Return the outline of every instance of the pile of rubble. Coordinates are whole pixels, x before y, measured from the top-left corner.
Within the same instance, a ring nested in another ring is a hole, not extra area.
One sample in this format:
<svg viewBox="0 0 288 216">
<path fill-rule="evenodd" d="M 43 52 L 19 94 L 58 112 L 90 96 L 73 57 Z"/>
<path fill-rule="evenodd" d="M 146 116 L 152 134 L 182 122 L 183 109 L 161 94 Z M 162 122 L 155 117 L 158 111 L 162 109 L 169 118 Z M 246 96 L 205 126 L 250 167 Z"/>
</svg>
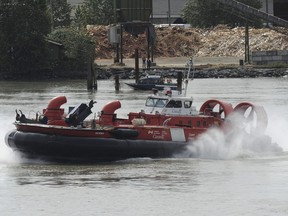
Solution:
<svg viewBox="0 0 288 216">
<path fill-rule="evenodd" d="M 156 33 L 155 56 L 160 57 L 200 56 L 234 56 L 236 57 L 244 55 L 245 35 L 245 28 L 241 27 L 234 28 L 230 28 L 224 25 L 220 25 L 210 29 L 187 28 L 173 27 L 155 27 Z M 249 28 L 250 51 L 282 50 L 288 50 L 288 34 L 283 34 L 268 28 L 259 29 Z M 96 52 L 97 58 L 113 58 L 115 48 L 108 42 L 108 26 L 90 26 L 88 30 L 91 35 L 95 38 L 96 44 Z M 125 32 L 123 33 L 123 52 L 124 58 L 133 58 L 135 48 L 138 48 L 140 57 L 142 56 L 146 56 L 147 45 L 146 34 L 142 34 L 135 37 Z"/>
</svg>

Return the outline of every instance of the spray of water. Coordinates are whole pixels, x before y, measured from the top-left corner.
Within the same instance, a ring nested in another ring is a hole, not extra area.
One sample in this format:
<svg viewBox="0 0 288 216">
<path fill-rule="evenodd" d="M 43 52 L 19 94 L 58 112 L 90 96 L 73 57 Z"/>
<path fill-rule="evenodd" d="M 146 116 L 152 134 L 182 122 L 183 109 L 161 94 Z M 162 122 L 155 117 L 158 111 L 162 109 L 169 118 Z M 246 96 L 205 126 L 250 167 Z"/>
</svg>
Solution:
<svg viewBox="0 0 288 216">
<path fill-rule="evenodd" d="M 278 143 L 274 141 L 272 137 L 268 135 L 268 130 L 264 135 L 263 131 L 259 132 L 253 129 L 254 122 L 246 123 L 248 122 L 243 122 L 243 118 L 236 113 L 228 117 L 229 122 L 228 127 L 224 128 L 211 128 L 205 133 L 201 135 L 189 145 L 188 150 L 189 154 L 193 157 L 203 158 L 210 159 L 230 159 L 248 157 L 252 157 L 262 155 L 268 155 L 277 154 L 283 152 L 283 148 Z"/>
<path fill-rule="evenodd" d="M 283 151 L 288 152 L 288 141 L 287 137 L 288 125 L 288 117 L 286 113 L 287 113 L 286 109 L 286 107 L 282 109 L 278 108 L 279 109 L 275 110 L 276 109 L 269 111 L 269 122 L 268 126 L 267 131 L 266 130 L 267 135 L 271 137 L 273 141 L 283 148 Z"/>
<path fill-rule="evenodd" d="M 12 130 L 13 126 L 11 123 L 11 119 L 5 119 L 3 118 L 0 125 L 1 130 L 0 131 L 0 162 L 1 164 L 6 163 L 18 163 L 20 160 L 19 156 L 9 148 L 7 147 L 5 142 L 7 133 L 8 132 Z"/>
</svg>

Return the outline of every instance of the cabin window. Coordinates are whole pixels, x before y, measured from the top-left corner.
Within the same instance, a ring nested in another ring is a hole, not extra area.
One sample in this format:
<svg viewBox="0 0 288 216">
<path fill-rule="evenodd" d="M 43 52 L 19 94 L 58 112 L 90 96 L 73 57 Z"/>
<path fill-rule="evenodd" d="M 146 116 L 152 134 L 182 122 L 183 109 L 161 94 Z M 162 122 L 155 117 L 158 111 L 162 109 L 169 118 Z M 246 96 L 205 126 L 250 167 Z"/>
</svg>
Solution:
<svg viewBox="0 0 288 216">
<path fill-rule="evenodd" d="M 207 124 L 205 120 L 203 123 L 204 128 L 205 126 L 206 128 L 206 124 Z"/>
<path fill-rule="evenodd" d="M 168 100 L 166 99 L 158 99 L 155 105 L 156 107 L 160 107 L 161 108 L 165 107 L 166 104 Z"/>
<path fill-rule="evenodd" d="M 168 99 L 158 98 L 153 98 L 149 97 L 151 98 L 147 98 L 145 106 L 146 105 L 148 107 L 158 107 L 162 108 L 165 107 L 166 103 L 167 103 Z"/>
<path fill-rule="evenodd" d="M 192 101 L 184 101 L 184 107 L 186 108 L 190 108 L 192 104 Z"/>
<path fill-rule="evenodd" d="M 197 127 L 200 127 L 200 121 L 197 121 Z"/>
<path fill-rule="evenodd" d="M 182 105 L 181 101 L 170 100 L 166 106 L 168 108 L 181 108 L 182 106 Z"/>
<path fill-rule="evenodd" d="M 170 100 L 166 106 L 168 108 L 173 108 L 175 105 L 175 101 L 174 100 Z"/>
<path fill-rule="evenodd" d="M 156 104 L 158 99 L 153 98 L 149 98 L 146 100 L 146 104 L 145 105 L 149 107 L 155 107 Z"/>
<path fill-rule="evenodd" d="M 175 108 L 182 108 L 182 104 L 181 101 L 176 101 L 175 106 Z"/>
</svg>

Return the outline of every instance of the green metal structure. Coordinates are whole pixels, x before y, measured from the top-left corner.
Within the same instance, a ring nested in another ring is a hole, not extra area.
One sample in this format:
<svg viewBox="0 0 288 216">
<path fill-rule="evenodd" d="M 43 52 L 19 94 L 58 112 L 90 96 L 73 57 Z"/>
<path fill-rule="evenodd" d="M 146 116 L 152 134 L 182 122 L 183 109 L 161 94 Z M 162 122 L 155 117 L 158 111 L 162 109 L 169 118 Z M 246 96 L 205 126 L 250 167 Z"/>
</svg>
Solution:
<svg viewBox="0 0 288 216">
<path fill-rule="evenodd" d="M 152 0 L 114 0 L 114 10 L 116 17 L 115 23 L 132 22 L 138 21 L 143 22 L 149 22 L 151 14 L 152 14 Z"/>
<path fill-rule="evenodd" d="M 115 61 L 123 63 L 123 31 L 125 31 L 132 35 L 136 37 L 140 34 L 146 33 L 147 43 L 147 49 L 146 53 L 147 57 L 153 61 L 154 56 L 153 52 L 153 48 L 155 43 L 156 37 L 154 26 L 150 21 L 150 18 L 152 14 L 152 0 L 114 0 L 114 9 L 115 25 L 110 28 L 110 42 L 114 41 L 113 45 L 114 44 L 116 55 Z M 119 36 L 114 34 L 116 28 L 117 31 L 119 31 Z M 115 38 L 116 40 L 112 40 Z"/>
</svg>

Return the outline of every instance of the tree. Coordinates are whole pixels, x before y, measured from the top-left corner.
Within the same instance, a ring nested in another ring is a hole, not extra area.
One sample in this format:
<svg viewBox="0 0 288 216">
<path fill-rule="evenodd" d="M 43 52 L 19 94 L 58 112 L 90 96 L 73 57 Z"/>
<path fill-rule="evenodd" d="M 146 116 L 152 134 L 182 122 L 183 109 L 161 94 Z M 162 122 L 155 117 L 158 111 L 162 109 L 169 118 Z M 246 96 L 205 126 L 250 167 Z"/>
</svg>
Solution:
<svg viewBox="0 0 288 216">
<path fill-rule="evenodd" d="M 36 73 L 39 69 L 43 68 L 46 63 L 45 36 L 49 31 L 50 27 L 49 22 L 49 18 L 47 14 L 46 2 L 42 0 L 1 0 L 0 5 L 0 72 L 11 73 L 18 73 L 27 74 Z"/>
<path fill-rule="evenodd" d="M 84 0 L 83 4 L 79 6 L 76 8 L 75 17 L 75 24 L 79 26 L 94 25 L 96 24 L 101 25 L 106 25 L 110 24 L 114 22 L 113 0 Z"/>
<path fill-rule="evenodd" d="M 51 63 L 57 67 L 52 70 L 76 71 L 80 71 L 87 70 L 89 64 L 94 62 L 95 56 L 95 41 L 88 35 L 86 30 L 84 29 L 63 28 L 54 30 L 51 34 L 47 35 L 49 39 L 63 44 L 64 48 L 64 52 L 59 62 Z"/>
<path fill-rule="evenodd" d="M 69 26 L 71 24 L 71 20 L 70 17 L 72 8 L 68 2 L 67 4 L 67 0 L 49 0 L 49 10 L 50 16 L 52 21 L 51 22 L 52 28 L 63 27 Z M 51 10 L 52 8 L 52 12 Z"/>
<path fill-rule="evenodd" d="M 214 0 L 188 0 L 188 1 L 183 10 L 183 18 L 189 23 L 193 26 L 198 27 L 211 27 L 215 26 L 219 24 L 226 24 L 232 27 L 237 26 L 241 26 L 245 25 L 245 20 L 239 17 L 228 8 L 224 7 L 220 8 L 218 2 Z M 258 9 L 262 8 L 262 4 L 260 0 L 238 0 L 238 1 Z M 259 25 L 259 21 L 254 23 L 254 25 Z"/>
</svg>

